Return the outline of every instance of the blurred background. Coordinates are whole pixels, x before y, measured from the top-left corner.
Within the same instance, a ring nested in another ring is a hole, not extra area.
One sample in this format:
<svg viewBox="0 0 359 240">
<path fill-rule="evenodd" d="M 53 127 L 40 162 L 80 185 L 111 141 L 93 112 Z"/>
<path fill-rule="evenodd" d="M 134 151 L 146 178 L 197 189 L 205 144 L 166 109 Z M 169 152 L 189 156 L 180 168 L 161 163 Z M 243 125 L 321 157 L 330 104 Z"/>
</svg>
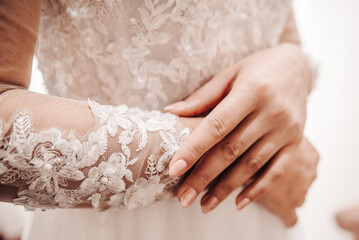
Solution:
<svg viewBox="0 0 359 240">
<path fill-rule="evenodd" d="M 320 74 L 315 89 L 309 99 L 308 119 L 306 127 L 306 134 L 320 152 L 321 158 L 318 170 L 318 177 L 311 189 L 304 206 L 300 211 L 302 224 L 309 239 L 325 239 L 329 240 L 346 239 L 353 239 L 350 235 L 338 228 L 333 217 L 335 212 L 347 206 L 359 203 L 359 13 L 359 0 L 295 0 L 294 7 L 296 16 L 305 51 L 311 54 L 320 64 Z"/>
<path fill-rule="evenodd" d="M 335 221 L 334 215 L 337 211 L 354 204 L 359 204 L 359 13 L 359 0 L 294 0 L 293 4 L 298 26 L 303 43 L 304 50 L 313 56 L 320 65 L 320 73 L 315 88 L 310 97 L 308 107 L 308 119 L 305 133 L 320 152 L 321 158 L 318 169 L 318 177 L 309 192 L 306 203 L 299 211 L 300 220 L 299 224 L 303 231 L 306 239 L 346 240 L 353 239 L 351 235 L 338 227 Z M 24 225 L 28 226 L 31 221 L 31 213 L 25 213 L 22 207 L 14 207 L 10 204 L 0 204 L 0 231 L 6 234 L 9 239 L 17 239 Z M 31 91 L 46 92 L 42 82 L 41 74 L 36 67 L 37 63 L 35 59 Z M 14 213 L 9 215 L 4 214 L 9 211 Z"/>
</svg>

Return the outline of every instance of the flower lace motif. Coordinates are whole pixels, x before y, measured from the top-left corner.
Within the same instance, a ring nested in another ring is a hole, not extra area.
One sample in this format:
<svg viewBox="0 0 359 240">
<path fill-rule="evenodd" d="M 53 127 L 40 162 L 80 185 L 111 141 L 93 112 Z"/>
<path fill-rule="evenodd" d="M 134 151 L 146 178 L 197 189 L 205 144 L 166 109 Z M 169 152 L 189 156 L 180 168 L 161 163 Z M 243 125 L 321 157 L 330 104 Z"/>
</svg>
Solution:
<svg viewBox="0 0 359 240">
<path fill-rule="evenodd" d="M 144 111 L 137 108 L 129 108 L 125 105 L 113 106 L 101 105 L 93 101 L 88 100 L 89 107 L 99 123 L 99 126 L 88 134 L 86 141 L 80 141 L 73 132 L 67 132 L 54 128 L 36 131 L 33 127 L 29 113 L 25 109 L 17 114 L 11 124 L 0 123 L 0 183 L 6 185 L 13 185 L 19 187 L 18 196 L 13 203 L 24 205 L 29 211 L 36 208 L 75 207 L 81 204 L 91 204 L 95 208 L 103 209 L 111 207 L 125 206 L 130 209 L 146 206 L 168 194 L 174 182 L 168 175 L 168 162 L 174 153 L 189 134 L 188 128 L 178 130 L 178 118 L 174 115 L 157 111 Z M 160 139 L 157 150 L 147 149 L 149 140 L 155 141 L 156 137 Z M 141 173 L 138 168 L 146 163 L 145 173 Z M 115 142 L 116 147 L 109 149 L 109 144 Z M 140 172 L 134 178 L 133 171 Z M 150 154 L 143 154 L 146 150 Z"/>
<path fill-rule="evenodd" d="M 124 103 L 131 107 L 140 107 L 146 109 L 161 109 L 168 104 L 183 99 L 220 71 L 244 57 L 254 52 L 277 44 L 291 6 L 290 0 L 148 0 L 129 1 L 121 0 L 44 0 L 39 33 L 39 46 L 36 53 L 49 92 L 54 95 L 79 99 L 91 98 L 101 102 L 113 105 Z"/>
</svg>

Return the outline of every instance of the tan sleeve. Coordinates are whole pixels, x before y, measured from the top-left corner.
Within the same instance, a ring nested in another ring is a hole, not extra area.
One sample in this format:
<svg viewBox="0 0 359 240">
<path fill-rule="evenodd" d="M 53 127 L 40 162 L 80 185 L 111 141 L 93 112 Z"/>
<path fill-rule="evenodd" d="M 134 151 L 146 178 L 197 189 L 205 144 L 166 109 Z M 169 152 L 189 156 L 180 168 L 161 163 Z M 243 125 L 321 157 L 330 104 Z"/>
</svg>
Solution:
<svg viewBox="0 0 359 240">
<path fill-rule="evenodd" d="M 37 40 L 37 36 L 41 10 L 41 0 L 1 0 L 0 3 L 0 82 L 15 85 L 22 86 L 26 88 L 29 86 L 30 80 L 33 57 Z"/>
</svg>

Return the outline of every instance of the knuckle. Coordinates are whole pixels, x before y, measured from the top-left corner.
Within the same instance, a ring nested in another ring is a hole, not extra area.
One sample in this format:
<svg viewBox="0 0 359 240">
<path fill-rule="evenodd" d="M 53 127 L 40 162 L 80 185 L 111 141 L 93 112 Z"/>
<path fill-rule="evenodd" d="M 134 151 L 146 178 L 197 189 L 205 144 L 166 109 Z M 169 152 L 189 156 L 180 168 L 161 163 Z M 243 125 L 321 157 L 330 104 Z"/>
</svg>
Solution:
<svg viewBox="0 0 359 240">
<path fill-rule="evenodd" d="M 204 145 L 203 144 L 195 143 L 187 147 L 186 151 L 187 155 L 190 159 L 196 160 L 202 156 L 205 151 L 206 153 L 206 149 Z"/>
<path fill-rule="evenodd" d="M 219 185 L 218 186 L 216 191 L 216 195 L 218 198 L 218 199 L 222 200 L 226 198 L 234 189 L 235 191 L 235 187 L 231 184 L 227 182 L 224 182 Z"/>
<path fill-rule="evenodd" d="M 201 191 L 209 184 L 210 180 L 210 175 L 209 177 L 208 173 L 203 172 L 199 172 L 197 173 L 196 173 L 190 182 L 191 186 L 195 188 L 197 190 Z"/>
<path fill-rule="evenodd" d="M 257 76 L 253 82 L 252 80 L 252 86 L 257 93 L 263 96 L 267 95 L 269 91 L 269 84 L 265 80 L 263 76 Z"/>
<path fill-rule="evenodd" d="M 272 172 L 271 181 L 274 182 L 275 182 L 282 178 L 284 174 L 284 170 L 282 169 L 276 169 L 278 170 L 274 170 L 273 174 Z"/>
<path fill-rule="evenodd" d="M 236 140 L 238 141 L 233 142 L 235 141 L 229 142 L 229 141 L 224 143 L 221 147 L 224 159 L 227 162 L 231 162 L 235 159 L 243 152 L 244 148 L 244 143 L 240 140 Z"/>
<path fill-rule="evenodd" d="M 209 129 L 210 133 L 214 138 L 219 139 L 217 138 L 222 138 L 225 134 L 227 130 L 227 126 L 226 126 L 225 122 L 222 117 L 210 117 L 207 122 Z"/>
<path fill-rule="evenodd" d="M 300 122 L 295 120 L 291 120 L 286 123 L 286 125 L 285 132 L 287 137 L 286 138 L 289 144 L 299 145 L 302 139 L 303 135 L 303 130 Z M 308 153 L 309 152 L 305 153 L 308 154 Z"/>
<path fill-rule="evenodd" d="M 291 209 L 294 209 L 299 206 L 299 204 L 300 200 L 296 198 L 291 200 L 290 199 L 290 204 L 289 205 Z"/>
<path fill-rule="evenodd" d="M 289 115 L 287 110 L 287 106 L 285 104 L 281 103 L 277 103 L 275 107 L 274 106 L 271 115 L 273 119 L 280 119 L 280 120 L 285 122 L 289 120 Z"/>
<path fill-rule="evenodd" d="M 289 121 L 289 129 L 291 133 L 292 131 L 292 133 L 297 135 L 301 135 L 302 130 L 301 129 L 301 125 L 300 121 L 291 119 Z"/>
<path fill-rule="evenodd" d="M 268 188 L 266 187 L 260 187 L 256 189 L 255 188 L 252 194 L 252 197 L 249 197 L 254 200 L 255 200 L 259 198 L 265 194 L 267 192 Z"/>
<path fill-rule="evenodd" d="M 247 163 L 247 169 L 250 174 L 254 174 L 255 173 L 260 169 L 261 169 L 262 165 L 262 160 L 258 158 L 250 158 Z"/>
</svg>

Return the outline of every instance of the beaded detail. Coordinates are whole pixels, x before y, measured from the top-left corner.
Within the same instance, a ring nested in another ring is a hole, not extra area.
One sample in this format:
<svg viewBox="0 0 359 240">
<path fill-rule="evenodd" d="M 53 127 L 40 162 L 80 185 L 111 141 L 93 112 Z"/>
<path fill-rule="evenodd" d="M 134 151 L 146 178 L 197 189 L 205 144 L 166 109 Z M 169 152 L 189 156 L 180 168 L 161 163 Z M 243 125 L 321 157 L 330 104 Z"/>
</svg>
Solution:
<svg viewBox="0 0 359 240">
<path fill-rule="evenodd" d="M 29 113 L 25 110 L 17 114 L 12 123 L 12 128 L 0 122 L 0 183 L 6 185 L 14 185 L 19 187 L 18 196 L 13 203 L 24 205 L 29 211 L 38 208 L 46 209 L 57 207 L 75 207 L 80 204 L 91 203 L 94 208 L 103 209 L 113 207 L 126 206 L 131 209 L 148 205 L 156 200 L 169 196 L 172 188 L 178 180 L 169 178 L 167 165 L 174 153 L 189 134 L 189 128 L 181 128 L 177 121 L 177 116 L 157 111 L 144 111 L 137 108 L 129 108 L 125 105 L 113 106 L 102 105 L 89 100 L 89 106 L 100 125 L 90 132 L 83 142 L 72 132 L 64 132 L 56 128 L 38 131 L 33 128 Z M 154 144 L 162 147 L 153 149 Z"/>
</svg>

